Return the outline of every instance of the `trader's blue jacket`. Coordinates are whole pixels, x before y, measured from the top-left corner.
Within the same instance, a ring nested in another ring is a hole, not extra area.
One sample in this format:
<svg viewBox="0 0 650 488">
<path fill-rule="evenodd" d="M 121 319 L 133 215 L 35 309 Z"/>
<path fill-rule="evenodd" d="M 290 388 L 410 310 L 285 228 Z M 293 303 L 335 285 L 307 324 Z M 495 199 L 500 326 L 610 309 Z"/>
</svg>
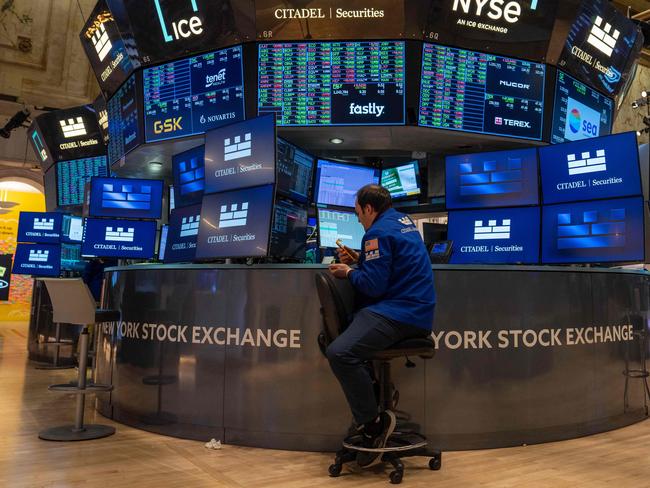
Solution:
<svg viewBox="0 0 650 488">
<path fill-rule="evenodd" d="M 363 237 L 358 268 L 348 274 L 348 278 L 355 290 L 368 298 L 370 304 L 366 309 L 393 320 L 425 329 L 431 330 L 435 305 L 435 295 L 432 268 L 426 248 L 419 232 L 409 217 L 391 208 L 379 215 Z"/>
</svg>

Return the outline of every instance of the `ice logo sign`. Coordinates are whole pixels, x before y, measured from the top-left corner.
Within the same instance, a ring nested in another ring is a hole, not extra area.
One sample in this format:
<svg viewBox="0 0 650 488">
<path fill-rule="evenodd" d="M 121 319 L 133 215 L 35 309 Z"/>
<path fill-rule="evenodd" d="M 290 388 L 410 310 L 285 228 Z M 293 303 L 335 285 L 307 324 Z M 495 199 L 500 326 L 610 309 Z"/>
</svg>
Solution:
<svg viewBox="0 0 650 488">
<path fill-rule="evenodd" d="M 587 42 L 610 58 L 612 54 L 617 41 L 620 35 L 620 31 L 615 28 L 612 32 L 612 27 L 608 22 L 603 26 L 604 21 L 601 16 L 597 16 L 593 25 Z"/>
<path fill-rule="evenodd" d="M 626 213 L 624 207 L 603 212 L 592 210 L 577 213 L 573 215 L 569 213 L 560 213 L 557 217 L 557 243 L 558 249 L 579 249 L 602 248 L 623 247 L 626 243 L 626 225 L 625 221 Z"/>
<path fill-rule="evenodd" d="M 29 253 L 29 259 L 28 257 L 29 262 L 47 262 L 49 258 L 49 250 L 30 250 Z"/>
<path fill-rule="evenodd" d="M 39 218 L 35 218 L 33 224 L 34 231 L 35 230 L 53 231 L 54 229 L 54 219 Z"/>
<path fill-rule="evenodd" d="M 198 235 L 199 229 L 200 218 L 200 214 L 195 216 L 183 217 L 181 224 L 180 237 L 187 237 L 194 236 Z M 222 208 L 222 214 L 223 212 L 223 207 Z"/>
<path fill-rule="evenodd" d="M 241 210 L 238 204 L 231 204 L 229 210 L 227 205 L 222 205 L 219 220 L 219 227 L 220 229 L 232 227 L 239 227 L 247 225 L 247 218 L 249 205 L 248 201 L 241 204 Z"/>
<path fill-rule="evenodd" d="M 165 42 L 172 42 L 181 38 L 185 39 L 195 35 L 199 35 L 203 33 L 203 27 L 202 20 L 196 15 L 191 16 L 189 19 L 183 19 L 173 20 L 171 25 L 172 29 L 170 35 L 161 4 L 161 0 L 154 0 L 156 10 Z M 197 0 L 190 0 L 193 13 L 198 13 L 199 9 L 198 10 Z"/>
<path fill-rule="evenodd" d="M 101 63 L 110 51 L 112 47 L 112 44 L 110 40 L 107 32 L 103 23 L 101 23 L 97 29 L 92 35 L 91 40 L 94 46 Z"/>
<path fill-rule="evenodd" d="M 488 220 L 487 225 L 484 225 L 484 220 L 476 220 L 474 223 L 474 240 L 487 240 L 506 239 L 510 239 L 511 223 L 511 219 L 502 219 L 501 225 L 497 225 L 498 220 Z"/>
<path fill-rule="evenodd" d="M 252 136 L 250 132 L 243 135 L 243 141 L 241 136 L 236 136 L 232 139 L 227 137 L 224 141 L 224 161 L 231 161 L 251 156 L 252 152 Z"/>
<path fill-rule="evenodd" d="M 581 153 L 580 158 L 575 154 L 568 154 L 567 158 L 569 175 L 575 175 L 605 171 L 607 170 L 605 149 L 596 150 L 595 157 L 591 157 L 590 152 L 585 152 Z"/>
<path fill-rule="evenodd" d="M 87 134 L 84 122 L 82 117 L 76 117 L 75 119 L 61 120 L 60 124 L 63 134 L 65 138 L 73 138 L 82 136 Z"/>
<path fill-rule="evenodd" d="M 116 227 L 115 229 L 112 227 L 107 227 L 105 233 L 105 240 L 113 242 L 133 242 L 135 237 L 135 229 L 133 228 Z"/>
</svg>

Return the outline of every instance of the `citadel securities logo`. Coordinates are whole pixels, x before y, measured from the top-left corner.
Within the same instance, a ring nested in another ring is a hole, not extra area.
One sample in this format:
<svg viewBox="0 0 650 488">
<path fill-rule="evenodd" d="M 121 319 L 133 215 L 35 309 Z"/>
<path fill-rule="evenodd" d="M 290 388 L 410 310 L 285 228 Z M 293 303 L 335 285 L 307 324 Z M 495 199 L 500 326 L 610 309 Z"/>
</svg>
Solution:
<svg viewBox="0 0 650 488">
<path fill-rule="evenodd" d="M 185 237 L 194 236 L 198 235 L 199 230 L 200 218 L 200 214 L 195 216 L 183 217 L 182 220 L 180 233 L 180 237 Z"/>
<path fill-rule="evenodd" d="M 574 175 L 598 172 L 607 170 L 606 154 L 604 149 L 596 150 L 595 157 L 591 157 L 589 152 L 583 152 L 580 159 L 578 159 L 576 154 L 568 154 L 567 157 L 569 175 Z"/>
<path fill-rule="evenodd" d="M 603 25 L 604 21 L 601 16 L 597 16 L 595 20 L 588 38 L 587 42 L 596 48 L 608 57 L 611 57 L 617 41 L 620 35 L 620 31 L 612 28 L 612 27 L 608 22 Z"/>
<path fill-rule="evenodd" d="M 224 161 L 232 161 L 248 157 L 252 155 L 252 132 L 248 132 L 243 135 L 243 141 L 241 136 L 236 136 L 233 138 L 228 138 L 224 139 Z"/>
<path fill-rule="evenodd" d="M 164 40 L 167 44 L 176 40 L 188 38 L 192 36 L 197 36 L 203 34 L 203 24 L 201 19 L 198 15 L 194 15 L 187 19 L 177 19 L 171 21 L 171 27 L 172 33 L 170 34 L 166 20 L 161 5 L 161 0 L 154 0 L 154 2 L 162 31 Z M 199 12 L 197 0 L 189 0 L 194 14 Z"/>
<path fill-rule="evenodd" d="M 118 242 L 134 242 L 135 236 L 135 228 L 129 228 L 117 227 L 114 231 L 113 227 L 106 227 L 105 236 L 105 241 Z"/>
<path fill-rule="evenodd" d="M 35 218 L 33 222 L 33 228 L 34 230 L 38 230 L 53 231 L 54 229 L 54 219 L 40 218 Z"/>
<path fill-rule="evenodd" d="M 82 117 L 78 117 L 66 120 L 61 120 L 59 121 L 62 131 L 64 138 L 74 138 L 88 134 Z"/>
<path fill-rule="evenodd" d="M 367 8 L 356 10 L 348 10 L 341 8 L 334 10 L 331 8 L 327 9 L 319 8 L 279 8 L 274 11 L 274 17 L 280 20 L 303 19 L 353 19 L 362 18 L 369 19 L 378 18 L 380 19 L 385 17 L 385 11 L 373 8 Z"/>
<path fill-rule="evenodd" d="M 241 211 L 238 204 L 230 204 L 230 210 L 228 210 L 228 205 L 222 205 L 219 220 L 219 229 L 246 226 L 249 206 L 248 202 L 241 203 Z"/>
<path fill-rule="evenodd" d="M 49 258 L 49 250 L 30 250 L 29 252 L 29 256 L 28 261 L 31 262 L 47 262 Z"/>
<path fill-rule="evenodd" d="M 112 44 L 108 36 L 108 34 L 103 23 L 102 23 L 90 39 L 97 53 L 100 62 L 102 62 L 108 54 L 112 48 Z"/>
<path fill-rule="evenodd" d="M 489 220 L 487 226 L 484 226 L 482 220 L 476 220 L 474 224 L 474 240 L 487 240 L 510 239 L 511 223 L 511 219 L 502 219 L 502 223 L 499 227 L 497 224 L 497 220 Z"/>
</svg>

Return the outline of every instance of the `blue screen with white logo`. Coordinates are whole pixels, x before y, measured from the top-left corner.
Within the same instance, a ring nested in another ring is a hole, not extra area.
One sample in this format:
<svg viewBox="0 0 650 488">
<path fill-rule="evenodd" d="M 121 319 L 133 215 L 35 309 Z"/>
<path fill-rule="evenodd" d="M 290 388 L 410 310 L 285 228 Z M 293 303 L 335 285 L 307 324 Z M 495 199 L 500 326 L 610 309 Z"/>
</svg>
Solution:
<svg viewBox="0 0 650 488">
<path fill-rule="evenodd" d="M 446 158 L 446 209 L 498 207 L 532 205 L 539 205 L 538 184 L 538 168 L 537 149 L 528 149 L 450 156 Z"/>
<path fill-rule="evenodd" d="M 453 241 L 453 248 L 450 262 L 454 264 L 533 264 L 539 262 L 540 213 L 539 207 L 481 210 L 466 210 L 449 212 L 448 228 L 448 239 Z"/>
<path fill-rule="evenodd" d="M 315 192 L 317 204 L 350 207 L 354 208 L 357 191 L 364 186 L 370 184 L 379 184 L 381 171 L 371 167 L 341 163 L 324 160 L 319 159 L 317 164 L 316 185 Z"/>
<path fill-rule="evenodd" d="M 356 250 L 360 250 L 363 237 L 365 234 L 365 230 L 354 212 L 344 211 L 328 208 L 318 208 L 318 233 L 321 247 L 337 248 L 336 240 L 340 239 L 344 245 Z"/>
<path fill-rule="evenodd" d="M 635 133 L 629 132 L 608 136 L 539 148 L 543 200 L 545 204 L 638 195 L 642 193 L 637 141 Z"/>
<path fill-rule="evenodd" d="M 591 263 L 644 261 L 644 203 L 641 197 L 628 198 L 543 206 L 542 229 L 542 264 L 562 263 Z"/>
<path fill-rule="evenodd" d="M 613 122 L 614 101 L 610 99 L 568 75 L 558 70 L 555 90 L 551 142 L 555 144 L 567 141 L 574 141 L 606 135 L 610 134 Z"/>
<path fill-rule="evenodd" d="M 37 244 L 18 244 L 14 256 L 13 268 L 12 273 L 14 274 L 38 276 L 49 277 L 57 277 L 60 275 L 61 261 L 61 249 L 59 245 Z"/>
<path fill-rule="evenodd" d="M 157 219 L 161 217 L 162 207 L 163 180 L 156 180 L 125 178 L 93 178 L 91 181 L 89 215 L 93 217 L 117 217 L 151 219 Z"/>
<path fill-rule="evenodd" d="M 52 243 L 58 243 L 61 239 L 61 232 L 62 228 L 63 214 L 52 212 L 20 212 L 18 229 L 17 242 Z"/>
<path fill-rule="evenodd" d="M 143 259 L 154 258 L 156 233 L 156 221 L 146 221 L 111 219 L 98 219 L 88 218 L 85 223 L 82 247 L 82 254 L 86 256 Z"/>
<path fill-rule="evenodd" d="M 223 125 L 245 119 L 242 46 L 234 46 L 225 49 L 180 60 L 143 70 L 146 143 L 150 142 L 205 133 L 206 131 Z"/>
<path fill-rule="evenodd" d="M 195 256 L 201 213 L 201 204 L 174 209 L 171 214 L 167 238 L 166 252 L 164 258 L 164 263 L 181 262 L 191 262 Z"/>
<path fill-rule="evenodd" d="M 174 182 L 173 189 L 174 207 L 183 207 L 196 204 L 201 202 L 205 185 L 205 146 L 199 146 L 197 147 L 173 156 L 172 161 L 172 167 Z"/>
<path fill-rule="evenodd" d="M 268 252 L 274 194 L 273 184 L 264 186 L 206 195 L 203 199 L 196 253 L 196 259 L 204 260 L 218 258 L 266 256 Z"/>
</svg>

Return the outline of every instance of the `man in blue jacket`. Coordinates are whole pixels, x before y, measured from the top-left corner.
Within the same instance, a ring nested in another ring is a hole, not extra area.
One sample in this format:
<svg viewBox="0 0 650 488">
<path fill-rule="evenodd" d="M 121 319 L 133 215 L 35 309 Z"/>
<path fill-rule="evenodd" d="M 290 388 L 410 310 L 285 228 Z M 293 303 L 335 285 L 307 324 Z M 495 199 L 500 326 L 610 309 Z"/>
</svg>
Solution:
<svg viewBox="0 0 650 488">
<path fill-rule="evenodd" d="M 383 448 L 395 427 L 395 414 L 389 410 L 379 414 L 372 379 L 365 363 L 373 354 L 407 338 L 425 337 L 431 334 L 435 304 L 435 295 L 432 270 L 427 250 L 417 229 L 409 217 L 393 209 L 390 194 L 385 188 L 377 185 L 366 185 L 356 193 L 355 213 L 366 231 L 362 241 L 362 252 L 358 254 L 349 248 L 339 251 L 340 264 L 331 264 L 329 270 L 337 278 L 348 279 L 364 303 L 364 307 L 356 313 L 350 326 L 329 345 L 327 356 L 333 371 L 341 385 L 366 447 Z M 380 455 L 364 453 L 356 458 L 360 465 L 371 465 Z M 350 266 L 358 263 L 356 269 Z"/>
</svg>

